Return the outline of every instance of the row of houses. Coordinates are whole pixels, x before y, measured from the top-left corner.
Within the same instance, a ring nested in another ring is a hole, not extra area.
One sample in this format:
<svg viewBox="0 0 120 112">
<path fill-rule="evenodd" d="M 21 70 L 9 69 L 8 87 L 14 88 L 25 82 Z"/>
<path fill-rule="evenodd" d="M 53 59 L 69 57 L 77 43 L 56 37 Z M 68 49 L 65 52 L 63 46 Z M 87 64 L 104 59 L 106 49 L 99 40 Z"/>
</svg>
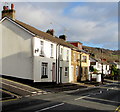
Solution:
<svg viewBox="0 0 120 112">
<path fill-rule="evenodd" d="M 47 32 L 43 32 L 31 26 L 16 19 L 15 16 L 16 11 L 14 9 L 14 4 L 11 4 L 11 9 L 7 6 L 3 6 L 2 17 L 0 21 L 0 27 L 2 32 L 2 36 L 0 36 L 0 37 L 2 48 L 1 58 L 2 62 L 2 70 L 0 74 L 14 77 L 32 80 L 35 82 L 53 82 L 60 83 L 75 82 L 80 81 L 87 80 L 89 76 L 90 58 L 88 53 L 86 51 L 82 50 L 82 43 L 81 43 L 77 41 L 70 42 L 66 41 L 66 37 L 65 35 L 61 35 L 58 37 L 54 36 L 54 30 L 47 30 Z"/>
</svg>

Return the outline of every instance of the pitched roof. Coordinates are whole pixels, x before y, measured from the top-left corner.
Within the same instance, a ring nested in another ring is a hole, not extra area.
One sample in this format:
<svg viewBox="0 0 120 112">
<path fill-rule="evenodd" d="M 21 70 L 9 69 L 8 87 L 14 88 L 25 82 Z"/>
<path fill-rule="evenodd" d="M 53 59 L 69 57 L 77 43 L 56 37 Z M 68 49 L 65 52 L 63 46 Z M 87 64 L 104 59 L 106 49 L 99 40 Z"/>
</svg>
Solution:
<svg viewBox="0 0 120 112">
<path fill-rule="evenodd" d="M 57 38 L 59 37 L 54 37 L 51 35 L 45 32 L 39 30 L 33 27 L 18 20 L 15 20 L 15 22 L 23 27 L 33 33 L 37 36 L 39 37 L 37 38 L 42 37 L 44 39 L 51 40 L 49 41 L 55 42 L 59 44 L 70 48 L 78 50 L 77 49 L 79 48 L 77 48 L 71 44 L 67 42 L 64 41 L 64 40 Z"/>
<path fill-rule="evenodd" d="M 83 50 L 80 50 L 76 47 L 68 42 L 64 41 L 66 40 L 60 39 L 57 37 L 55 37 L 45 32 L 39 30 L 34 27 L 32 27 L 32 26 L 22 22 L 18 20 L 14 20 L 10 18 L 6 17 L 4 18 L 7 18 L 21 26 L 26 29 L 32 33 L 36 35 L 36 37 L 41 38 L 42 36 L 43 39 L 50 40 L 51 41 L 59 44 L 70 48 L 79 52 L 81 52 L 88 53 Z"/>
</svg>

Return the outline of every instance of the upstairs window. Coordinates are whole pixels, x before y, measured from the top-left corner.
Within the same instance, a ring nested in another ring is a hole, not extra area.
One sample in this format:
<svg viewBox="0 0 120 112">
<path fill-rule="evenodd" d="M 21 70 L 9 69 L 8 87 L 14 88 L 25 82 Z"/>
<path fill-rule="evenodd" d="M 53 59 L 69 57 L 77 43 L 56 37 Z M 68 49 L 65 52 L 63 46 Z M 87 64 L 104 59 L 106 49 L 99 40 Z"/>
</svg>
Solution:
<svg viewBox="0 0 120 112">
<path fill-rule="evenodd" d="M 74 53 L 73 57 L 74 55 L 74 61 L 76 61 L 76 53 Z"/>
<path fill-rule="evenodd" d="M 69 60 L 69 50 L 67 50 L 67 58 L 66 56 L 68 62 Z"/>
<path fill-rule="evenodd" d="M 42 41 L 40 41 L 40 55 L 42 55 L 43 57 L 44 53 L 44 42 Z"/>
<path fill-rule="evenodd" d="M 82 58 L 82 62 L 85 62 L 86 64 L 87 60 L 87 56 L 83 56 Z"/>
<path fill-rule="evenodd" d="M 60 60 L 63 60 L 63 48 L 61 48 L 60 51 Z"/>
<path fill-rule="evenodd" d="M 51 58 L 53 58 L 53 44 L 51 44 Z"/>
</svg>

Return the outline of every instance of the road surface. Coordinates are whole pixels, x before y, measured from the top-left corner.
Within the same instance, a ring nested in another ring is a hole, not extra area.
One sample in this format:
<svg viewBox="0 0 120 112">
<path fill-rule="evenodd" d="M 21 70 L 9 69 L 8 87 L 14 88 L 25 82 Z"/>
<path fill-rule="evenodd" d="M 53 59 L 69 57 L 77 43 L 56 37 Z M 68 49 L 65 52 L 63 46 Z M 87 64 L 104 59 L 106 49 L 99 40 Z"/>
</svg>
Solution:
<svg viewBox="0 0 120 112">
<path fill-rule="evenodd" d="M 80 89 L 72 91 L 68 91 L 57 93 L 52 93 L 44 95 L 40 95 L 21 99 L 13 101 L 9 101 L 3 102 L 2 109 L 3 112 L 40 112 L 61 111 L 68 111 L 77 112 L 75 111 L 82 112 L 117 112 L 119 111 L 120 101 L 120 88 L 119 83 L 112 83 L 112 84 L 96 87 L 92 87 Z"/>
</svg>

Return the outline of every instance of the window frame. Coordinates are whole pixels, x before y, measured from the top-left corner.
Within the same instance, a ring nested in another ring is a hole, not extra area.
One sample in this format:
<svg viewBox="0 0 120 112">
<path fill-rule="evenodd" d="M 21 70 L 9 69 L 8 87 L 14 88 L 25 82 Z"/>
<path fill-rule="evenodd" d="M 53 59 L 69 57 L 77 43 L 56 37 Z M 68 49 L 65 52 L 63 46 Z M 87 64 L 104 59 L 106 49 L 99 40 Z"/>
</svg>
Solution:
<svg viewBox="0 0 120 112">
<path fill-rule="evenodd" d="M 46 78 L 48 78 L 48 63 L 44 62 L 42 62 L 41 67 L 41 79 Z"/>
<path fill-rule="evenodd" d="M 67 57 L 66 55 L 66 60 L 69 61 L 69 50 L 67 50 L 67 55 L 66 53 Z"/>
<path fill-rule="evenodd" d="M 87 56 L 84 56 L 83 54 L 82 58 L 82 62 L 87 63 Z"/>
<path fill-rule="evenodd" d="M 44 41 L 40 41 L 40 56 L 44 56 Z"/>
<path fill-rule="evenodd" d="M 65 67 L 65 76 L 67 77 L 69 74 L 69 67 Z"/>
<path fill-rule="evenodd" d="M 55 45 L 51 44 L 51 58 L 53 58 L 54 50 L 54 46 Z"/>
</svg>

